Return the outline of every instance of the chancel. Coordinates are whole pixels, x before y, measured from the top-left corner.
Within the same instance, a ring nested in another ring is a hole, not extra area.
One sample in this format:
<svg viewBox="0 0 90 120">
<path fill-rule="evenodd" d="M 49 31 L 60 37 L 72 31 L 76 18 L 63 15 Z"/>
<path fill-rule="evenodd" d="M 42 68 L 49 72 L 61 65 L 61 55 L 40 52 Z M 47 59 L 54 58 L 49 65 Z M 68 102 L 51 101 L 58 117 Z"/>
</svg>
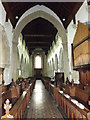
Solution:
<svg viewBox="0 0 90 120">
<path fill-rule="evenodd" d="M 52 0 L 49 2 L 38 0 L 38 2 L 35 0 L 24 0 L 18 0 L 18 2 L 11 0 L 1 0 L 0 3 L 0 119 L 9 118 L 18 120 L 19 119 L 39 119 L 37 118 L 46 119 L 85 119 L 90 120 L 90 18 L 89 20 L 90 12 L 90 4 L 89 0 L 80 0 L 77 2 L 72 2 L 68 0 L 65 2 L 58 0 Z"/>
</svg>

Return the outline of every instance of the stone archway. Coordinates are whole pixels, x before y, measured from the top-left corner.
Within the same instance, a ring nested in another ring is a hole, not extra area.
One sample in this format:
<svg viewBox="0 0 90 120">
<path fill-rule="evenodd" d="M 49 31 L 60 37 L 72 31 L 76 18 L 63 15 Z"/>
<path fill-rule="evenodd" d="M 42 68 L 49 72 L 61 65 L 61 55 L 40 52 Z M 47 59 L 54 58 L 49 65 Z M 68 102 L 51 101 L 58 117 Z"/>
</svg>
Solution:
<svg viewBox="0 0 90 120">
<path fill-rule="evenodd" d="M 39 17 L 40 17 L 47 20 L 53 24 L 57 29 L 59 34 L 61 37 L 63 42 L 62 43 L 64 44 L 65 50 L 65 54 L 63 55 L 67 56 L 65 58 L 66 62 L 65 60 L 65 66 L 67 63 L 67 67 L 68 65 L 68 58 L 67 60 L 68 56 L 67 58 L 68 53 L 66 52 L 69 51 L 65 48 L 67 48 L 67 44 L 65 43 L 67 43 L 67 39 L 66 32 L 59 18 L 58 17 L 53 11 L 46 7 L 42 5 L 40 6 L 41 5 L 37 5 L 33 7 L 28 10 L 22 15 L 17 24 L 14 30 L 13 37 L 14 48 L 15 48 L 15 44 L 19 43 L 18 42 L 18 38 L 22 30 L 25 26 L 26 25 L 33 20 Z M 68 72 L 68 67 L 67 68 L 66 72 L 67 70 Z M 66 75 L 67 76 L 68 76 L 67 72 Z M 66 67 L 65 68 L 66 70 Z"/>
<path fill-rule="evenodd" d="M 15 42 L 17 42 L 19 36 L 22 30 L 28 23 L 37 18 L 40 17 L 47 20 L 53 24 L 57 29 L 60 36 L 61 36 L 62 40 L 66 41 L 66 32 L 59 18 L 58 17 L 53 11 L 46 7 L 42 5 L 40 6 L 41 5 L 37 5 L 33 7 L 28 10 L 22 15 L 17 24 L 14 31 L 13 40 Z"/>
</svg>

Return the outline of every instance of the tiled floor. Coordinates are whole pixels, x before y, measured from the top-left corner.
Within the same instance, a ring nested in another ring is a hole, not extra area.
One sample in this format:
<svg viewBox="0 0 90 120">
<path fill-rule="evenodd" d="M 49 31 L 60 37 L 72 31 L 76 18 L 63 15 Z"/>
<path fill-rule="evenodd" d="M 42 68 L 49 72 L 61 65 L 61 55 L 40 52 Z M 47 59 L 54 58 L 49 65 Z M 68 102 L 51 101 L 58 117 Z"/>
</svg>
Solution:
<svg viewBox="0 0 90 120">
<path fill-rule="evenodd" d="M 60 112 L 56 106 L 53 99 L 52 98 L 52 97 L 45 88 L 41 80 L 37 80 L 35 86 L 35 88 L 32 95 L 31 101 L 30 101 L 26 115 L 23 117 L 28 118 L 36 118 L 34 119 L 39 118 L 63 118 Z"/>
</svg>

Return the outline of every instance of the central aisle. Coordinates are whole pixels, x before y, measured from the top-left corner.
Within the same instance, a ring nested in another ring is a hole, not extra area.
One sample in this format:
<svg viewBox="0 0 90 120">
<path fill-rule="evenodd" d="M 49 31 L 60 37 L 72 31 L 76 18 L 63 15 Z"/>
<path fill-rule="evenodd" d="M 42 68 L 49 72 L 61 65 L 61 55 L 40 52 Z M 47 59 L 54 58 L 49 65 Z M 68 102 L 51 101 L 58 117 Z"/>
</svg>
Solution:
<svg viewBox="0 0 90 120">
<path fill-rule="evenodd" d="M 24 117 L 29 118 L 63 118 L 60 112 L 56 106 L 53 99 L 46 89 L 45 88 L 41 80 L 36 80 L 35 88 L 32 95 L 31 102 L 29 105 L 28 111 L 26 116 Z"/>
</svg>

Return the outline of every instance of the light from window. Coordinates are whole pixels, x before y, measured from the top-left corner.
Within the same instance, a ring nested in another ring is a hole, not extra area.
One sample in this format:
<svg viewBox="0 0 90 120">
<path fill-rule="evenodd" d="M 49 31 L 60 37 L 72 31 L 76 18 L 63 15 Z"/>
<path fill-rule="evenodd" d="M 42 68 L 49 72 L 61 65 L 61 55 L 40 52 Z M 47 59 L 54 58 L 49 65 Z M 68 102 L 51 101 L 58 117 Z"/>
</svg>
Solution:
<svg viewBox="0 0 90 120">
<path fill-rule="evenodd" d="M 41 57 L 39 55 L 35 57 L 35 68 L 36 68 L 40 69 L 41 67 Z"/>
</svg>

